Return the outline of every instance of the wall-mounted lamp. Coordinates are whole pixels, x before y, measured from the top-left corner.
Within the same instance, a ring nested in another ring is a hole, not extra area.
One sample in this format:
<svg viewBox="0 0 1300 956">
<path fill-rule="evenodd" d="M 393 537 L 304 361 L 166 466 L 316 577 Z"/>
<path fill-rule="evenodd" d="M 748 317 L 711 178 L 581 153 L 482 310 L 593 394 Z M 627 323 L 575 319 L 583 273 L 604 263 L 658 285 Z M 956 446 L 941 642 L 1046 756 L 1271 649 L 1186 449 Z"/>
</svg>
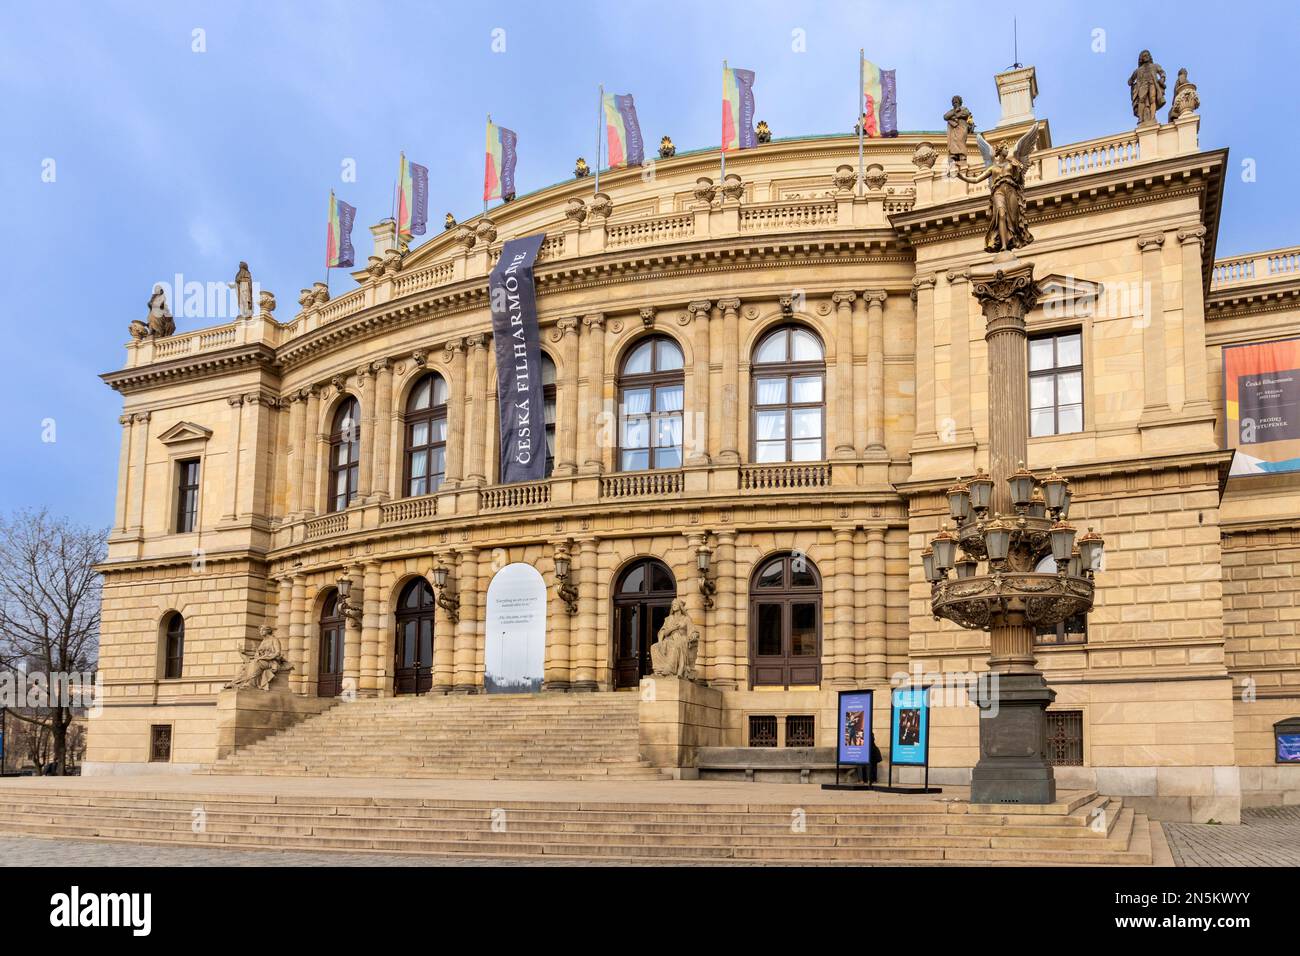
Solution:
<svg viewBox="0 0 1300 956">
<path fill-rule="evenodd" d="M 578 612 L 578 590 L 571 582 L 571 573 L 572 569 L 570 556 L 566 545 L 560 544 L 555 548 L 554 565 L 558 596 L 565 603 L 567 611 L 571 616 Z"/>
<path fill-rule="evenodd" d="M 360 628 L 362 623 L 363 607 L 361 603 L 354 603 L 350 601 L 352 582 L 351 578 L 346 573 L 337 580 L 338 599 L 337 609 L 351 627 Z"/>
<path fill-rule="evenodd" d="M 709 575 L 711 552 L 706 543 L 702 543 L 696 551 L 699 589 L 703 599 L 703 604 L 706 609 L 712 609 L 714 605 L 714 598 L 717 588 L 716 580 Z"/>
<path fill-rule="evenodd" d="M 447 592 L 449 572 L 443 561 L 443 557 L 439 556 L 436 564 L 430 571 L 428 576 L 431 581 L 437 606 L 443 609 L 452 623 L 458 623 L 460 602 L 458 596 Z"/>
</svg>

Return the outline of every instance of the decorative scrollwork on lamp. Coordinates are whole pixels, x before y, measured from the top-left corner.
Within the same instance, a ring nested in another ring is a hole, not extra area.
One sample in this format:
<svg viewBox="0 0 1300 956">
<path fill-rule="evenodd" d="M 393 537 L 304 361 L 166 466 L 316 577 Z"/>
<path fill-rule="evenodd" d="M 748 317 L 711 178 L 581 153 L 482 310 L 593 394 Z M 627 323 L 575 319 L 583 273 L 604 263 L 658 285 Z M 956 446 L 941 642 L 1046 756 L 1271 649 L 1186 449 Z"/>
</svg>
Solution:
<svg viewBox="0 0 1300 956">
<path fill-rule="evenodd" d="M 714 608 L 717 585 L 715 577 L 710 575 L 710 567 L 711 551 L 706 543 L 702 543 L 697 550 L 698 587 L 701 594 L 704 608 L 709 609 Z"/>
<path fill-rule="evenodd" d="M 448 592 L 448 585 L 449 571 L 440 555 L 435 565 L 430 571 L 428 576 L 435 593 L 435 603 L 445 612 L 452 623 L 458 623 L 460 602 L 457 594 Z"/>
<path fill-rule="evenodd" d="M 348 627 L 360 628 L 362 623 L 363 607 L 362 603 L 355 603 L 350 600 L 352 585 L 352 580 L 346 573 L 337 580 L 338 601 L 337 606 L 338 612 L 346 619 Z"/>
<path fill-rule="evenodd" d="M 571 561 L 568 548 L 562 544 L 556 547 L 554 560 L 555 574 L 557 585 L 557 593 L 561 600 L 565 603 L 567 612 L 571 615 L 578 613 L 578 589 L 572 583 L 571 577 L 572 571 Z"/>
</svg>

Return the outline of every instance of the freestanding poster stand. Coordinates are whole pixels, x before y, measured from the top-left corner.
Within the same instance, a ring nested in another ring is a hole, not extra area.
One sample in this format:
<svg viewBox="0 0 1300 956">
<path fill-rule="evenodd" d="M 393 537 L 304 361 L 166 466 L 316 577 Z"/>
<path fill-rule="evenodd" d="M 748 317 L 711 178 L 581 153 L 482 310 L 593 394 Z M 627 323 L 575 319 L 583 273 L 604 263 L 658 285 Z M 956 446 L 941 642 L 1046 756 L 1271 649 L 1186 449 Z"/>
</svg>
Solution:
<svg viewBox="0 0 1300 956">
<path fill-rule="evenodd" d="M 872 738 L 872 713 L 873 691 L 869 690 L 843 691 L 838 692 L 836 755 L 836 782 L 832 784 L 822 784 L 822 789 L 835 790 L 867 790 L 874 789 L 870 781 L 870 758 Z M 866 783 L 840 783 L 842 765 L 865 767 Z"/>
<path fill-rule="evenodd" d="M 941 788 L 930 788 L 928 782 L 928 761 L 930 728 L 929 685 L 894 688 L 891 695 L 890 761 L 888 785 L 878 789 L 893 793 L 941 793 Z M 924 766 L 924 782 L 922 787 L 893 786 L 893 773 L 896 766 Z"/>
</svg>

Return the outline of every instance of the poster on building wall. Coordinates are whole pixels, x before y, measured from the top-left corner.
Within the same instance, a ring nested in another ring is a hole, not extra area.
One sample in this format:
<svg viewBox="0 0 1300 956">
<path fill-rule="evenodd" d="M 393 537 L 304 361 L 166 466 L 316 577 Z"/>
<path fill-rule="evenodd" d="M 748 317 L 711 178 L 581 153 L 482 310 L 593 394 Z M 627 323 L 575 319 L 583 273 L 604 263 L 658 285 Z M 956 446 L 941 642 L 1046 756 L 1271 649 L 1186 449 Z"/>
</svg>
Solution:
<svg viewBox="0 0 1300 956">
<path fill-rule="evenodd" d="M 869 766 L 872 741 L 872 709 L 873 691 L 843 691 L 838 694 L 837 764 Z"/>
<path fill-rule="evenodd" d="M 500 452 L 499 480 L 503 484 L 541 480 L 545 475 L 546 449 L 544 391 L 533 270 L 545 233 L 505 241 L 500 257 L 489 278 L 489 291 L 497 369 Z"/>
<path fill-rule="evenodd" d="M 541 690 L 544 673 L 546 627 L 546 585 L 540 573 L 531 564 L 511 563 L 500 569 L 492 578 L 487 593 L 484 659 L 484 687 L 486 693 L 531 693 Z"/>
<path fill-rule="evenodd" d="M 919 766 L 928 764 L 929 701 L 929 686 L 895 688 L 891 694 L 891 711 L 890 760 L 892 766 Z"/>
<path fill-rule="evenodd" d="M 1223 347 L 1226 446 L 1235 450 L 1230 476 L 1283 473 L 1300 470 L 1300 338 Z"/>
</svg>

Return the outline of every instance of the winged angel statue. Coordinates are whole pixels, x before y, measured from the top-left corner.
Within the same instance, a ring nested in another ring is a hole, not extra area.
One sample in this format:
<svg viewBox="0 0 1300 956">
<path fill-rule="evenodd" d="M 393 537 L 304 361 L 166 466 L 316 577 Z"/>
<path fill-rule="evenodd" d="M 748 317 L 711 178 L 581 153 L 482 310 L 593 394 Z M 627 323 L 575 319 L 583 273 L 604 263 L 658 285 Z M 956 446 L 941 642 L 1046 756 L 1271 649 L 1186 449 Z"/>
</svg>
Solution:
<svg viewBox="0 0 1300 956">
<path fill-rule="evenodd" d="M 986 179 L 990 180 L 990 224 L 985 236 L 985 249 L 989 252 L 1010 251 L 1029 244 L 1034 239 L 1028 228 L 1023 194 L 1029 159 L 1039 129 L 1036 121 L 1010 151 L 1005 143 L 993 148 L 979 132 L 976 138 L 985 166 L 978 175 L 971 176 L 958 169 L 955 174 L 968 183 L 979 183 Z"/>
</svg>

